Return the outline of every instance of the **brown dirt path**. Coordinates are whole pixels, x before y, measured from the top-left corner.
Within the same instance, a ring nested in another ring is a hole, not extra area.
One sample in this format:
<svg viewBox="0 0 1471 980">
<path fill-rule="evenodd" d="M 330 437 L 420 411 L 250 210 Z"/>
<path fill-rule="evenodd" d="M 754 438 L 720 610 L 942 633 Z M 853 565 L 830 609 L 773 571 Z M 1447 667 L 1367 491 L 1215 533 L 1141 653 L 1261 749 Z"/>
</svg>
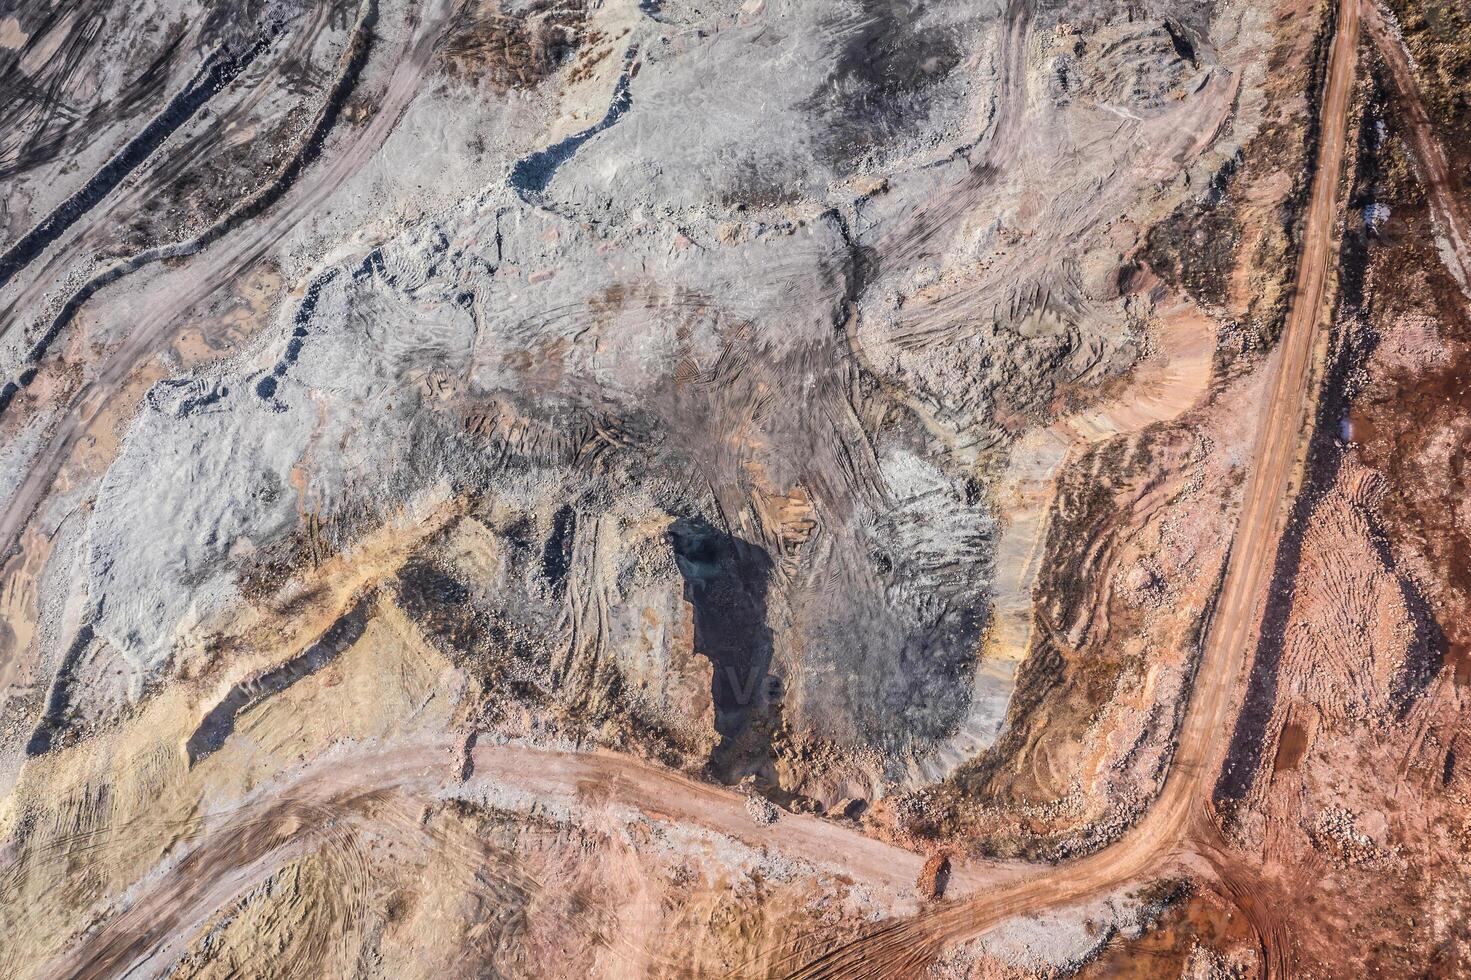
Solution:
<svg viewBox="0 0 1471 980">
<path fill-rule="evenodd" d="M 579 814 L 626 808 L 650 818 L 704 829 L 768 853 L 835 874 L 884 896 L 891 909 L 911 910 L 919 903 L 916 883 L 928 857 L 864 835 L 857 828 L 809 816 L 786 814 L 772 824 L 759 823 L 748 813 L 745 795 L 620 755 L 558 751 L 513 744 L 476 744 L 470 752 L 471 772 L 462 775 L 459 745 L 448 736 L 431 736 L 384 746 L 356 745 L 315 760 L 280 784 L 260 787 L 245 803 L 208 821 L 214 825 L 190 840 L 188 851 L 138 884 L 121 906 L 106 904 L 96 909 L 98 925 L 37 974 L 49 977 L 107 977 L 165 968 L 217 912 L 262 883 L 288 861 L 320 846 L 355 847 L 346 826 L 369 805 L 400 795 L 409 800 L 427 800 L 459 784 L 467 793 L 504 791 L 540 806 L 551 804 Z M 963 894 L 1022 870 L 974 864 L 954 870 L 948 888 Z M 0 874 L 0 896 L 8 883 Z"/>
</svg>

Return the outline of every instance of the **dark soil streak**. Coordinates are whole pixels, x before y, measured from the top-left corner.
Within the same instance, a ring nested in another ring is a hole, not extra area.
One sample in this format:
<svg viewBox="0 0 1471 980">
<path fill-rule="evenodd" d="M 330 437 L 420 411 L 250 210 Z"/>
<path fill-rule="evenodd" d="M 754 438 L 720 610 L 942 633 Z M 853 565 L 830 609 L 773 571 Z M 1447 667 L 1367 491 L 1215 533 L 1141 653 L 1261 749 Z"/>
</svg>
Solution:
<svg viewBox="0 0 1471 980">
<path fill-rule="evenodd" d="M 191 766 L 221 748 L 234 730 L 238 717 L 250 708 L 281 692 L 330 663 L 355 643 L 365 633 L 372 596 L 360 600 L 344 615 L 334 622 L 318 641 L 290 660 L 261 675 L 235 684 L 221 701 L 205 715 L 185 746 Z"/>
<path fill-rule="evenodd" d="M 0 288 L 4 287 L 17 273 L 54 243 L 84 214 L 99 203 L 209 101 L 257 58 L 273 41 L 279 32 L 279 26 L 273 25 L 238 57 L 218 50 L 210 54 L 193 77 L 160 112 L 89 180 L 0 256 Z"/>
<path fill-rule="evenodd" d="M 334 127 L 367 62 L 378 11 L 377 0 L 364 0 L 357 25 L 342 56 L 337 80 L 298 148 L 272 179 L 212 226 L 190 239 L 145 250 L 96 274 L 71 295 L 29 352 L 26 367 L 0 390 L 0 415 L 8 410 L 16 395 L 34 380 L 41 360 L 51 345 L 90 297 L 103 287 L 145 266 L 158 261 L 192 255 L 259 215 L 282 197 L 320 153 L 327 137 Z"/>
</svg>

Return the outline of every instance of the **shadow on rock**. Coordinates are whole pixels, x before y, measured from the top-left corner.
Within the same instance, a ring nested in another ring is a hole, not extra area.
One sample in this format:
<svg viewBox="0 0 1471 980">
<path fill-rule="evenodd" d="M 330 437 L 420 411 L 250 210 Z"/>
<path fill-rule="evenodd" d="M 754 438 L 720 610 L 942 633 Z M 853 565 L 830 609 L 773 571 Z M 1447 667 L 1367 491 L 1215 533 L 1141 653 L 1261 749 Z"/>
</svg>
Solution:
<svg viewBox="0 0 1471 980">
<path fill-rule="evenodd" d="M 722 747 L 728 747 L 745 729 L 752 706 L 764 703 L 770 694 L 768 675 L 772 654 L 772 633 L 766 623 L 768 587 L 773 563 L 764 549 L 719 530 L 701 518 L 681 518 L 670 527 L 668 535 L 684 585 L 684 597 L 693 608 L 695 652 L 709 659 L 713 666 L 712 695 L 716 716 L 715 726 L 722 739 Z"/>
</svg>

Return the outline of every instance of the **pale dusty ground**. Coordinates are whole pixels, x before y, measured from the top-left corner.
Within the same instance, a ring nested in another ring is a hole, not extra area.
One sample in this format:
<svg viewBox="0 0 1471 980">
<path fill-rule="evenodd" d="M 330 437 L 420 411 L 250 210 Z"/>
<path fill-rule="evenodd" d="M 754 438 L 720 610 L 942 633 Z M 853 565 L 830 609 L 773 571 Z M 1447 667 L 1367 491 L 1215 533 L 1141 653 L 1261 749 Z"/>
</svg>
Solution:
<svg viewBox="0 0 1471 980">
<path fill-rule="evenodd" d="M 1188 976 L 1321 964 L 1333 917 L 1288 906 L 1325 866 L 1332 887 L 1378 897 L 1419 874 L 1404 910 L 1427 921 L 1401 959 L 1461 956 L 1463 646 L 1436 569 L 1462 554 L 1443 528 L 1423 547 L 1397 498 L 1390 425 L 1413 419 L 1403 376 L 1433 369 L 1453 401 L 1458 330 L 1444 309 L 1386 311 L 1354 295 L 1397 296 L 1390 247 L 1432 296 L 1465 298 L 1462 191 L 1389 15 L 1355 3 L 926 5 L 420 2 L 232 10 L 158 2 L 121 10 L 90 40 L 87 9 L 0 19 L 0 72 L 59 99 L 6 99 L 3 319 L 0 516 L 0 976 L 368 976 L 1011 975 L 1067 971 L 1173 941 Z M 1358 40 L 1360 13 L 1403 114 L 1388 149 L 1354 136 L 1385 120 Z M 1447 408 L 1414 449 L 1427 471 L 1455 481 L 1457 416 Z M 205 56 L 252 61 L 191 108 L 177 108 Z M 1341 407 L 1362 460 L 1310 424 Z M 176 44 L 150 89 L 131 70 L 162 38 Z M 1394 199 L 1396 223 L 1373 245 L 1368 192 Z M 1354 939 L 1370 950 L 1390 921 L 1366 916 Z M 151 120 L 172 134 L 131 159 Z M 127 174 L 89 198 L 109 158 Z M 1350 343 L 1373 321 L 1373 357 Z M 1348 410 L 1361 387 L 1380 408 Z"/>
</svg>

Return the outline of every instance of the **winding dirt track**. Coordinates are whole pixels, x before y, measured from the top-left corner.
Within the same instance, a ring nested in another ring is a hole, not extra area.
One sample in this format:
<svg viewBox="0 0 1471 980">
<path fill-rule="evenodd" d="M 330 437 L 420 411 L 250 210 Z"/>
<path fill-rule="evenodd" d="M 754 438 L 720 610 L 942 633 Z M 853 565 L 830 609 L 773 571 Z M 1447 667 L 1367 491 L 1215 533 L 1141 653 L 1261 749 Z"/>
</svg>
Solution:
<svg viewBox="0 0 1471 980">
<path fill-rule="evenodd" d="M 471 774 L 460 780 L 460 753 L 450 737 L 431 736 L 383 746 L 359 745 L 313 760 L 286 782 L 262 787 L 237 809 L 205 819 L 212 826 L 187 838 L 188 852 L 163 866 L 131 892 L 126 903 L 107 903 L 96 909 L 100 924 L 39 972 L 39 976 L 100 978 L 166 970 L 216 913 L 271 877 L 287 862 L 324 845 L 350 851 L 357 846 L 351 827 L 367 805 L 391 800 L 424 801 L 459 784 L 471 796 L 488 791 L 502 808 L 558 806 L 582 816 L 624 809 L 678 825 L 713 832 L 769 854 L 800 862 L 869 889 L 891 909 L 912 910 L 925 856 L 873 839 L 850 827 L 809 816 L 785 814 L 776 824 L 760 825 L 748 815 L 743 794 L 620 756 L 598 753 L 574 753 L 507 744 L 476 745 L 470 752 Z M 965 892 L 982 884 L 982 867 L 958 868 L 950 887 Z M 1007 868 L 984 868 L 986 879 L 1006 876 Z M 180 828 L 191 826 L 187 809 L 177 817 Z M 0 873 L 0 896 L 12 884 Z M 386 828 L 375 818 L 371 828 L 380 833 Z"/>
<path fill-rule="evenodd" d="M 977 936 L 1007 918 L 1075 903 L 1145 876 L 1158 876 L 1216 836 L 1210 816 L 1212 786 L 1224 755 L 1258 621 L 1258 615 L 1308 445 L 1316 402 L 1315 353 L 1326 316 L 1324 302 L 1337 253 L 1338 195 L 1355 74 L 1360 15 L 1358 0 L 1340 2 L 1321 112 L 1320 143 L 1292 304 L 1280 345 L 1273 355 L 1271 396 L 1259 424 L 1254 466 L 1246 487 L 1240 521 L 1171 770 L 1159 798 L 1142 821 L 1115 844 L 1091 856 L 870 933 L 792 972 L 791 977 L 890 977 L 910 974 L 934 959 L 943 946 Z"/>
</svg>

